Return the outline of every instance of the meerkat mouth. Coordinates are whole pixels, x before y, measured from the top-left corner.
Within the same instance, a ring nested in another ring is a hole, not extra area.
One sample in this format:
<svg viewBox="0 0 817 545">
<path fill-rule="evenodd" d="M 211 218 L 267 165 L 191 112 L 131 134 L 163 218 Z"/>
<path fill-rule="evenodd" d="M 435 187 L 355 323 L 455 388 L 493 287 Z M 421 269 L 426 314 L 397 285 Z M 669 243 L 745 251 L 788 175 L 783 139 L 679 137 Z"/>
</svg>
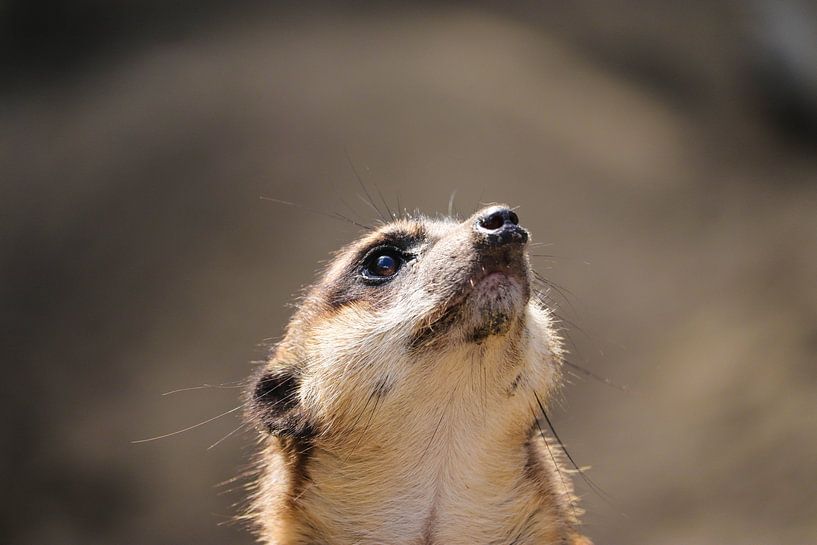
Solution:
<svg viewBox="0 0 817 545">
<path fill-rule="evenodd" d="M 528 274 L 523 251 L 491 253 L 481 255 L 470 274 L 460 281 L 459 289 L 456 294 L 442 305 L 434 320 L 420 331 L 411 342 L 413 346 L 423 345 L 435 338 L 439 338 L 447 331 L 453 328 L 461 328 L 467 340 L 471 342 L 479 342 L 490 336 L 507 333 L 528 302 L 530 295 L 530 288 Z"/>
<path fill-rule="evenodd" d="M 529 294 L 528 278 L 521 264 L 521 259 L 494 262 L 487 266 L 482 265 L 478 274 L 469 279 L 460 307 L 463 326 L 472 332 L 469 335 L 473 341 L 479 341 L 489 336 L 505 333 L 509 330 L 513 321 L 528 302 Z"/>
</svg>

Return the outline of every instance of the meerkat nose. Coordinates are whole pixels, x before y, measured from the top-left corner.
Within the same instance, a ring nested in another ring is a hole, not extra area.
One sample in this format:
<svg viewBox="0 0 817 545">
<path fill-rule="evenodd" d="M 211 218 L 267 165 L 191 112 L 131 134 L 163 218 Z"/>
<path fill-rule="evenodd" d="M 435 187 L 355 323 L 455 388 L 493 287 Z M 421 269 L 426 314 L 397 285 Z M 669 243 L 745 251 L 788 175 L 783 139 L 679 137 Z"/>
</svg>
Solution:
<svg viewBox="0 0 817 545">
<path fill-rule="evenodd" d="M 528 238 L 528 234 L 526 230 L 519 225 L 519 219 L 516 213 L 508 207 L 499 205 L 487 208 L 477 213 L 477 219 L 474 225 L 475 231 L 484 238 L 486 242 L 492 245 L 501 245 L 514 243 L 519 244 L 523 244 L 527 242 Z"/>
</svg>

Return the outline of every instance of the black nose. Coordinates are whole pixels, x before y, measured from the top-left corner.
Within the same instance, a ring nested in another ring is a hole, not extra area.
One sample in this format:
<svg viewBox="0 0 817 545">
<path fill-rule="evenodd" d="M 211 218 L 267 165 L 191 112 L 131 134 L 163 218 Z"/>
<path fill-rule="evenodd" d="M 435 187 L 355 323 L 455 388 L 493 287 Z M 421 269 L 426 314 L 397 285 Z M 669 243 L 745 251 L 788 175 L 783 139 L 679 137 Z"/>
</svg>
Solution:
<svg viewBox="0 0 817 545">
<path fill-rule="evenodd" d="M 475 227 L 476 231 L 480 234 L 484 236 L 486 241 L 491 244 L 526 243 L 528 239 L 528 234 L 526 230 L 519 226 L 519 219 L 516 213 L 507 207 L 503 206 L 495 206 L 483 210 L 478 216 Z"/>
</svg>

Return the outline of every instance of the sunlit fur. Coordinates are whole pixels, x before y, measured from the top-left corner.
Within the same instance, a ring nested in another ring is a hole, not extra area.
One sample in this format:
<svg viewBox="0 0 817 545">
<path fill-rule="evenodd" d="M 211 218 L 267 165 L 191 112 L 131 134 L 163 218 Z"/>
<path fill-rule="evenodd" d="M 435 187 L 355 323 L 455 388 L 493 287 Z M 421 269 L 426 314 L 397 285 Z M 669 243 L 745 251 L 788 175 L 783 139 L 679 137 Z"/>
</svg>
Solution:
<svg viewBox="0 0 817 545">
<path fill-rule="evenodd" d="M 547 401 L 558 382 L 562 351 L 548 310 L 529 294 L 527 257 L 521 263 L 521 279 L 498 276 L 489 289 L 478 285 L 461 301 L 453 324 L 440 322 L 441 313 L 462 296 L 458 289 L 437 287 L 464 283 L 474 269 L 473 217 L 462 223 L 421 218 L 392 222 L 340 252 L 321 281 L 308 294 L 263 373 L 292 373 L 297 378 L 292 421 L 310 421 L 309 432 L 278 431 L 272 423 L 263 433 L 263 449 L 252 514 L 263 542 L 278 545 L 406 544 L 419 545 L 493 544 L 498 545 L 589 543 L 577 533 L 578 509 L 565 471 L 558 468 L 558 450 L 544 442 L 536 425 L 537 399 Z M 354 256 L 386 232 L 418 233 L 417 259 L 399 272 L 401 284 L 376 286 L 342 305 L 330 306 L 326 300 L 355 271 Z M 507 327 L 475 340 L 473 330 L 487 304 L 509 316 Z M 251 418 L 263 422 L 264 405 L 260 402 Z M 418 330 L 431 327 L 425 341 L 417 345 Z M 446 329 L 435 336 L 434 324 Z"/>
</svg>

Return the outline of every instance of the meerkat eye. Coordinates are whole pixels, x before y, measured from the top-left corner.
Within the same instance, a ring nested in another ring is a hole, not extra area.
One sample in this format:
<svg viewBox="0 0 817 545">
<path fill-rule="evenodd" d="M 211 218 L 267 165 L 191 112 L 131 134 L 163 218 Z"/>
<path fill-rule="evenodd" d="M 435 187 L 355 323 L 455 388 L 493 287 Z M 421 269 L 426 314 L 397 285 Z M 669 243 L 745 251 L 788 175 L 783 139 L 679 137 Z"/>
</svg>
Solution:
<svg viewBox="0 0 817 545">
<path fill-rule="evenodd" d="M 361 273 L 363 277 L 369 280 L 381 281 L 387 280 L 395 275 L 406 261 L 405 256 L 398 249 L 389 247 L 378 248 L 370 252 L 365 258 Z"/>
</svg>

